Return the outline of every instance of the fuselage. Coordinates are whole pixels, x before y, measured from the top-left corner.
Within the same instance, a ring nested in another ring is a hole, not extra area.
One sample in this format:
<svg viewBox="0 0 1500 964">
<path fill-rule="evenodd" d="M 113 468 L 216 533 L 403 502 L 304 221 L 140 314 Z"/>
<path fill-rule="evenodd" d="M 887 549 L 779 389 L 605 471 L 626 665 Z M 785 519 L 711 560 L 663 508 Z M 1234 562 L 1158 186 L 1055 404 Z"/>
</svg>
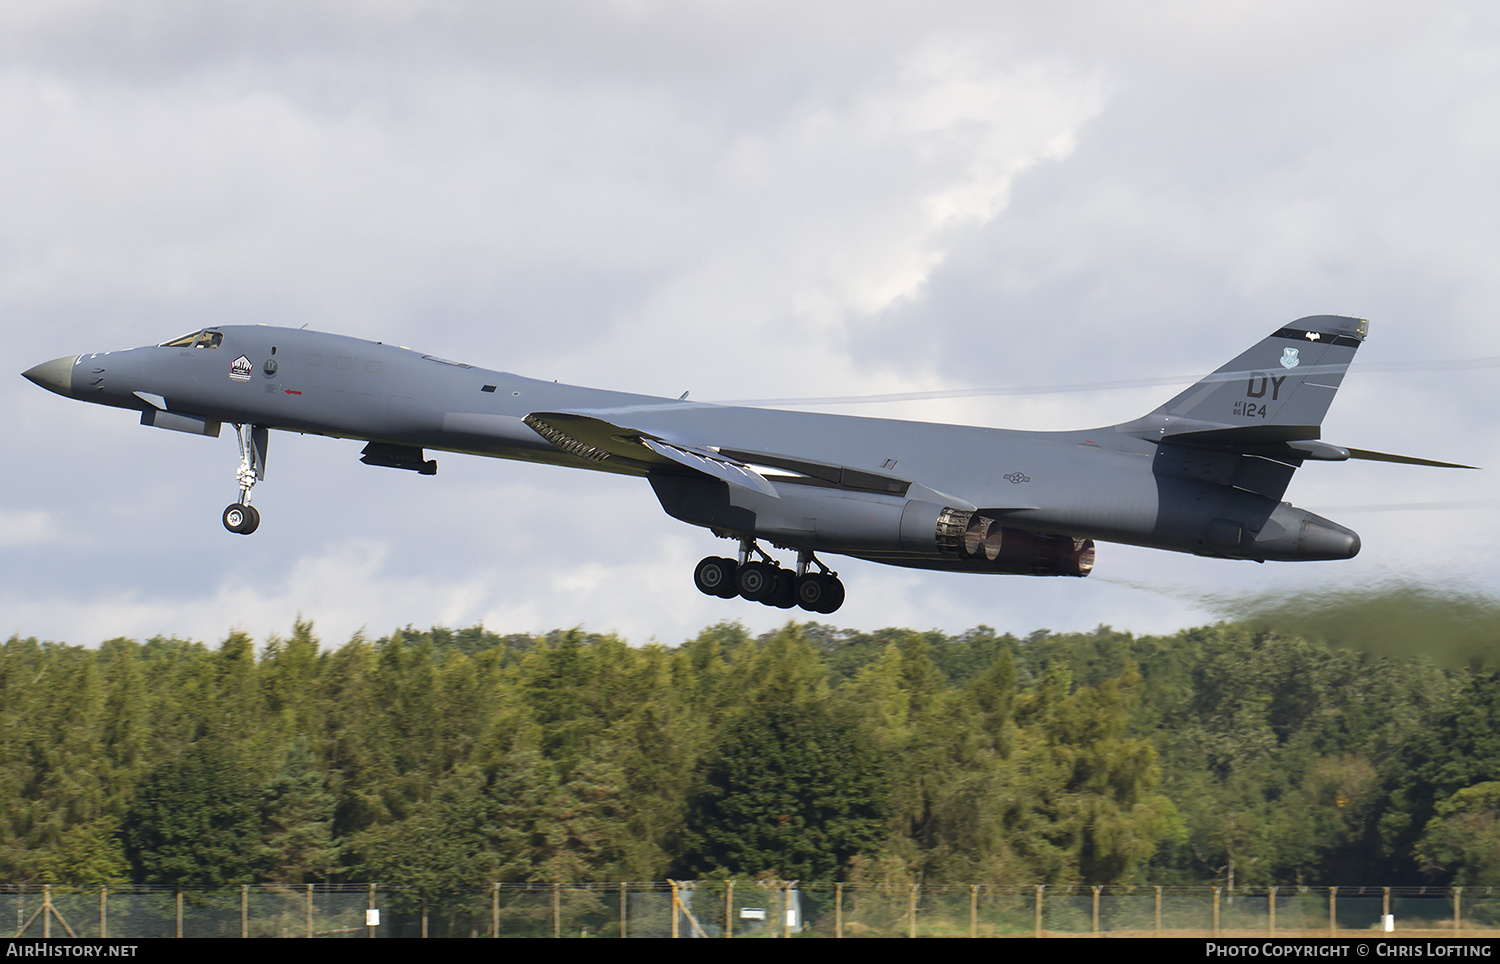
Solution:
<svg viewBox="0 0 1500 964">
<path fill-rule="evenodd" d="M 982 551 L 956 552 L 943 543 L 941 510 L 935 536 L 913 504 L 982 515 L 1009 530 L 1243 558 L 1346 558 L 1358 551 L 1358 538 L 1342 528 L 1279 502 L 1280 491 L 1246 489 L 1178 461 L 1176 453 L 1121 426 L 1066 432 L 1037 432 L 717 405 L 594 389 L 533 379 L 348 336 L 264 326 L 223 326 L 209 338 L 55 360 L 26 374 L 61 395 L 143 412 L 143 420 L 170 427 L 173 417 L 251 426 L 648 477 L 669 514 L 730 536 L 765 539 L 790 548 L 847 553 L 899 565 L 987 571 Z M 654 458 L 621 435 L 610 458 L 577 455 L 527 422 L 528 415 L 576 412 L 643 437 L 708 447 L 764 467 L 774 493 L 735 488 Z M 1259 533 L 1264 528 L 1298 530 L 1293 536 L 1241 536 L 1235 545 L 1214 541 L 1214 525 L 1228 518 Z M 875 478 L 875 484 L 820 481 L 804 472 L 775 473 L 779 463 L 798 465 L 843 467 L 847 479 Z M 1308 518 L 1324 526 L 1322 541 L 1304 538 Z"/>
</svg>

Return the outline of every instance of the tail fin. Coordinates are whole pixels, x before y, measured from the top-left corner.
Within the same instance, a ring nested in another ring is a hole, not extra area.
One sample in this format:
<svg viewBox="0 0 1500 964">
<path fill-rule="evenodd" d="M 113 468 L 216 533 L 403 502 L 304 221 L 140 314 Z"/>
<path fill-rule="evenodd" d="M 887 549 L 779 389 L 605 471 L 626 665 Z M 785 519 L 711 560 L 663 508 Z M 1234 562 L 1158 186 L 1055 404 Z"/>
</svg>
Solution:
<svg viewBox="0 0 1500 964">
<path fill-rule="evenodd" d="M 1303 317 L 1268 337 L 1153 412 L 1146 419 L 1164 428 L 1163 435 L 1246 428 L 1260 430 L 1241 434 L 1279 440 L 1319 438 L 1317 430 L 1356 351 L 1367 335 L 1367 320 L 1328 315 Z"/>
<path fill-rule="evenodd" d="M 1320 441 L 1322 421 L 1355 354 L 1367 335 L 1368 321 L 1340 316 L 1306 316 L 1281 329 L 1143 418 L 1121 425 L 1116 429 L 1177 449 L 1207 450 L 1284 462 L 1285 472 L 1276 471 L 1277 481 L 1260 486 L 1233 484 L 1279 498 L 1292 469 L 1306 460 L 1339 461 L 1354 459 L 1461 468 L 1473 466 L 1343 447 Z"/>
<path fill-rule="evenodd" d="M 1307 459 L 1347 459 L 1349 451 L 1319 441 L 1322 421 L 1354 355 L 1367 333 L 1367 321 L 1325 315 L 1305 317 L 1279 330 L 1144 417 L 1115 428 L 1158 444 L 1152 470 L 1155 475 L 1217 484 L 1254 493 L 1274 502 L 1282 497 L 1296 468 Z"/>
</svg>

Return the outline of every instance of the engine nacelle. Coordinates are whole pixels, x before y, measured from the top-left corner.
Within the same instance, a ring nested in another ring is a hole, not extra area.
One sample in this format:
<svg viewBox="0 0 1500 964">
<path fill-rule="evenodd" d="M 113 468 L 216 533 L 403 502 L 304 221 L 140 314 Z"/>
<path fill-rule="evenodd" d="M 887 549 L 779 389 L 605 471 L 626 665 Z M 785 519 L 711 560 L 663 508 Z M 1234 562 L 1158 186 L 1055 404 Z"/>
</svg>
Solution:
<svg viewBox="0 0 1500 964">
<path fill-rule="evenodd" d="M 947 509 L 945 523 L 940 522 L 937 534 L 939 543 L 956 542 L 953 548 L 962 559 L 977 570 L 1026 575 L 1087 577 L 1094 566 L 1096 550 L 1092 539 L 1023 530 L 1000 526 L 991 518 L 975 513 L 962 513 Z M 954 539 L 954 533 L 961 525 L 961 534 Z"/>
<path fill-rule="evenodd" d="M 753 536 L 781 545 L 843 553 L 892 565 L 960 571 L 1079 577 L 1088 575 L 1094 564 L 1095 550 L 1093 540 L 1005 527 L 969 508 L 958 508 L 930 500 L 806 485 L 782 485 L 780 499 L 753 493 L 733 492 L 726 482 L 674 475 L 653 474 L 648 477 L 662 505 L 670 515 L 727 536 Z"/>
</svg>

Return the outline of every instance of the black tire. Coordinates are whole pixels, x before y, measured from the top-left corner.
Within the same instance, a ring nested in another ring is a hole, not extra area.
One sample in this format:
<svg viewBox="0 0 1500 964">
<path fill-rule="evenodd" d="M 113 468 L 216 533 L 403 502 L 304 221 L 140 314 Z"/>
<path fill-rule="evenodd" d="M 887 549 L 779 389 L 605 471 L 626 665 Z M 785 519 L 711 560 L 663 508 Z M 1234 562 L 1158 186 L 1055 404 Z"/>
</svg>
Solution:
<svg viewBox="0 0 1500 964">
<path fill-rule="evenodd" d="M 225 507 L 221 519 L 222 523 L 227 530 L 234 533 L 241 534 L 245 533 L 244 526 L 249 517 L 246 511 L 248 507 L 238 503 Z"/>
<path fill-rule="evenodd" d="M 737 575 L 737 584 L 739 588 L 739 595 L 750 601 L 765 602 L 774 591 L 777 583 L 775 567 L 762 562 L 749 562 L 739 568 Z"/>
<path fill-rule="evenodd" d="M 796 574 L 788 569 L 777 568 L 775 589 L 766 601 L 766 604 L 783 609 L 790 609 L 797 607 L 797 597 L 795 591 Z"/>
<path fill-rule="evenodd" d="M 835 576 L 826 576 L 828 583 L 826 595 L 818 611 L 823 614 L 830 614 L 837 611 L 842 605 L 845 599 L 845 589 L 843 583 Z"/>
<path fill-rule="evenodd" d="M 810 612 L 820 612 L 820 605 L 824 602 L 828 592 L 827 577 L 816 573 L 806 573 L 796 579 L 794 590 L 797 604 L 803 609 Z"/>
<path fill-rule="evenodd" d="M 697 564 L 694 573 L 694 582 L 698 589 L 705 594 L 725 598 L 726 587 L 730 596 L 738 595 L 738 587 L 735 578 L 737 564 L 732 560 L 719 557 L 706 557 Z"/>
<path fill-rule="evenodd" d="M 258 527 L 261 520 L 258 510 L 251 506 L 245 506 L 246 518 L 245 522 L 240 530 L 241 534 L 248 535 L 254 532 Z"/>
<path fill-rule="evenodd" d="M 734 559 L 726 557 L 723 561 L 725 565 L 727 575 L 716 594 L 722 599 L 732 599 L 739 596 L 739 588 L 738 577 L 739 563 Z"/>
</svg>

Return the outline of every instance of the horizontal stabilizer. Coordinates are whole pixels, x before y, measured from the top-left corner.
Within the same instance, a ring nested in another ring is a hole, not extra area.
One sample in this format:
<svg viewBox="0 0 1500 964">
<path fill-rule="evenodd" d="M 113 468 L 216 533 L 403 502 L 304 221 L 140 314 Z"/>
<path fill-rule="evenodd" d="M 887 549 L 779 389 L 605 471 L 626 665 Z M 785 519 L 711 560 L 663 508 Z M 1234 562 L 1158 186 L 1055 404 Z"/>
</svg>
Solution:
<svg viewBox="0 0 1500 964">
<path fill-rule="evenodd" d="M 1351 459 L 1388 462 L 1436 467 L 1458 468 L 1465 469 L 1475 469 L 1479 467 L 1468 465 L 1372 451 L 1352 448 L 1347 450 Z"/>
<path fill-rule="evenodd" d="M 1316 426 L 1272 426 L 1268 425 L 1163 434 L 1158 441 L 1163 444 L 1276 459 L 1287 463 L 1299 463 L 1306 460 L 1325 461 L 1367 460 L 1437 467 L 1475 469 L 1475 466 L 1345 447 L 1323 441 L 1318 438 L 1319 430 Z"/>
</svg>

